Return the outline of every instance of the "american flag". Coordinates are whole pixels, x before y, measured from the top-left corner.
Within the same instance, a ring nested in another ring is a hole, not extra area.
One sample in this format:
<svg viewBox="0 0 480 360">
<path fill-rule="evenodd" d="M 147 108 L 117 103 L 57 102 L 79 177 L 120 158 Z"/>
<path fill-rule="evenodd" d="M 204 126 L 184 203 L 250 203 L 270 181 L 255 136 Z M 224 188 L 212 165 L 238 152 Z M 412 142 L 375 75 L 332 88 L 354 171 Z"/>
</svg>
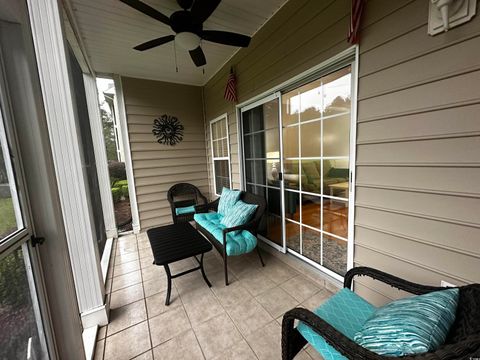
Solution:
<svg viewBox="0 0 480 360">
<path fill-rule="evenodd" d="M 231 67 L 229 76 L 226 85 L 224 96 L 225 100 L 232 102 L 237 102 L 236 85 L 236 78 L 232 68 Z"/>
<path fill-rule="evenodd" d="M 359 42 L 358 31 L 360 26 L 361 18 L 364 7 L 366 0 L 352 0 L 351 7 L 351 13 L 350 24 L 348 34 L 348 41 L 353 44 L 355 44 Z"/>
</svg>

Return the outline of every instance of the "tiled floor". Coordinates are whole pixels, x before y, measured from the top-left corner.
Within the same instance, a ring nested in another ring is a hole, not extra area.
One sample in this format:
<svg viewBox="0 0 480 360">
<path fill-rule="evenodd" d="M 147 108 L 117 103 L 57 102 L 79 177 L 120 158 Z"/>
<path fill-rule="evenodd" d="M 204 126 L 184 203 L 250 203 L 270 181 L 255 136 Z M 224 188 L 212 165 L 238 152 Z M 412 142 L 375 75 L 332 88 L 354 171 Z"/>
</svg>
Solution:
<svg viewBox="0 0 480 360">
<path fill-rule="evenodd" d="M 263 250 L 266 266 L 262 268 L 255 252 L 231 259 L 229 264 L 230 276 L 230 286 L 224 286 L 223 267 L 220 256 L 214 249 L 205 256 L 205 270 L 213 286 L 208 289 L 199 271 L 174 279 L 170 306 L 165 306 L 166 276 L 162 267 L 152 265 L 152 254 L 146 234 L 122 236 L 114 245 L 107 283 L 107 291 L 111 309 L 109 325 L 100 329 L 96 346 L 95 359 L 186 359 L 190 360 L 201 359 L 281 359 L 281 318 L 285 311 L 300 305 L 312 310 L 333 294 L 323 286 L 323 280 L 309 278 Z M 173 273 L 195 266 L 193 258 L 172 264 L 171 268 Z M 306 360 L 321 358 L 312 348 L 306 348 L 296 358 Z"/>
</svg>

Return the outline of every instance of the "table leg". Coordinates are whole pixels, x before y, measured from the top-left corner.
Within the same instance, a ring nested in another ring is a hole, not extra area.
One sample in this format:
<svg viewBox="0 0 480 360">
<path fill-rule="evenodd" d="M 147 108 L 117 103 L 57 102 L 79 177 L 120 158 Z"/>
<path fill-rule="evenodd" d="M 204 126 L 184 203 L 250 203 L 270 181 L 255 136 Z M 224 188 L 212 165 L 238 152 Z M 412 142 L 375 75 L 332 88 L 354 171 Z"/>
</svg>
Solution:
<svg viewBox="0 0 480 360">
<path fill-rule="evenodd" d="M 205 274 L 203 264 L 204 253 L 202 253 L 201 256 L 200 263 L 200 267 L 202 275 L 205 281 L 209 287 L 213 287 L 212 286 Z"/>
<path fill-rule="evenodd" d="M 171 287 L 171 285 L 172 279 L 170 270 L 168 264 L 166 264 L 165 266 L 164 264 L 165 271 L 167 275 L 167 292 L 165 304 L 167 307 L 170 303 Z"/>
</svg>

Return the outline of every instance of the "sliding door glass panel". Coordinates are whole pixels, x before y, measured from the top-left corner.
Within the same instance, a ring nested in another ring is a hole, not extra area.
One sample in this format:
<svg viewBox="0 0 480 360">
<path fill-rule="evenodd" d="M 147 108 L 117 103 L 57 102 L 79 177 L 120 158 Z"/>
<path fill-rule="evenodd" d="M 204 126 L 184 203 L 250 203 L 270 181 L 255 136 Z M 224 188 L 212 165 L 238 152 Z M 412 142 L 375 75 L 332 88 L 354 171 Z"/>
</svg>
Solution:
<svg viewBox="0 0 480 360">
<path fill-rule="evenodd" d="M 8 175 L 13 175 L 13 171 L 7 168 L 9 165 L 10 160 L 3 151 L 2 147 L 7 147 L 7 144 L 3 144 L 2 139 L 0 145 L 0 241 L 17 231 L 23 228 L 18 201 L 15 191 L 15 186 L 13 176 Z"/>
<path fill-rule="evenodd" d="M 285 217 L 292 220 L 299 222 L 300 220 L 300 199 L 299 194 L 300 193 L 287 190 L 285 190 L 284 195 L 284 199 Z"/>
<path fill-rule="evenodd" d="M 349 175 L 350 171 L 349 166 L 349 160 L 344 158 L 342 159 L 328 159 L 323 161 L 323 194 L 329 196 L 334 197 L 338 197 L 348 199 L 349 195 Z"/>
<path fill-rule="evenodd" d="M 348 237 L 348 201 L 339 201 L 331 199 L 324 199 L 323 216 L 323 230 L 328 233 L 336 235 L 345 239 L 349 238 Z"/>
<path fill-rule="evenodd" d="M 348 211 L 350 170 L 349 165 L 351 113 L 351 68 L 349 66 L 331 73 L 282 95 L 282 127 L 284 156 L 283 160 L 284 164 L 285 216 L 287 223 L 287 246 L 313 261 L 343 276 L 346 266 L 348 230 Z M 327 251 L 323 251 L 326 239 L 338 240 L 342 246 L 336 246 L 336 242 L 330 241 Z M 295 202 L 289 202 L 290 193 L 295 194 Z M 295 203 L 296 209 L 292 211 L 291 203 Z"/>
<path fill-rule="evenodd" d="M 259 233 L 276 244 L 283 246 L 282 204 L 280 175 L 281 171 L 281 164 L 279 124 L 279 99 L 274 99 L 248 110 L 242 112 L 242 125 L 243 135 L 246 190 L 265 197 L 267 204 L 267 210 L 261 223 Z"/>
<path fill-rule="evenodd" d="M 323 122 L 323 155 L 326 157 L 348 157 L 350 152 L 349 146 L 350 132 L 350 115 L 341 115 L 326 119 Z"/>
<path fill-rule="evenodd" d="M 321 153 L 321 140 L 322 136 L 321 131 L 321 121 L 312 121 L 314 122 L 305 123 L 301 125 L 301 154 L 302 158 L 309 157 L 319 157 Z"/>
<path fill-rule="evenodd" d="M 320 196 L 309 195 L 304 193 L 302 196 L 302 223 L 309 226 L 313 227 L 319 230 L 321 229 L 321 204 L 322 200 Z"/>
<path fill-rule="evenodd" d="M 288 248 L 300 253 L 300 225 L 297 223 L 295 223 L 286 219 L 285 221 L 286 223 L 286 244 Z"/>
<path fill-rule="evenodd" d="M 216 160 L 214 161 L 215 171 L 215 179 L 216 189 L 223 189 L 223 187 L 228 188 L 230 187 L 229 167 L 229 163 L 228 160 Z"/>
<path fill-rule="evenodd" d="M 344 276 L 347 270 L 347 241 L 336 238 L 323 233 L 323 266 L 332 271 L 342 276 Z"/>
<path fill-rule="evenodd" d="M 303 255 L 312 260 L 318 263 L 322 262 L 321 261 L 321 232 L 309 228 L 302 225 L 302 243 Z"/>
<path fill-rule="evenodd" d="M 320 194 L 321 192 L 321 160 L 308 160 L 302 159 L 301 165 L 302 171 L 301 178 L 301 182 L 302 190 L 305 192 Z"/>
</svg>

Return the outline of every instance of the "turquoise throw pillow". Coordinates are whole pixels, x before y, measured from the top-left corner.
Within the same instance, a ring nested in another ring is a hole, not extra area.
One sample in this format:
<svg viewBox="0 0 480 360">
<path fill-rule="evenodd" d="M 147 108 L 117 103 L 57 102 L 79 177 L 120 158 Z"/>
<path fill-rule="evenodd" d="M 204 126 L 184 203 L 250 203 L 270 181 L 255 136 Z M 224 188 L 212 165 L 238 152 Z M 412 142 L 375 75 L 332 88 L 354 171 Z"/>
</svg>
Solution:
<svg viewBox="0 0 480 360">
<path fill-rule="evenodd" d="M 445 290 L 437 291 L 422 295 L 415 296 L 394 301 L 376 310 L 372 317 L 367 320 L 360 331 L 355 334 L 355 341 L 360 345 L 378 354 L 388 356 L 402 356 L 422 353 L 435 350 L 444 343 L 449 330 L 454 321 L 458 302 L 459 292 L 457 287 Z"/>
<path fill-rule="evenodd" d="M 218 213 L 225 216 L 228 212 L 240 198 L 241 194 L 241 191 L 237 190 L 231 190 L 227 188 L 223 188 L 218 206 Z"/>
<path fill-rule="evenodd" d="M 238 200 L 235 204 L 223 218 L 220 223 L 229 228 L 237 226 L 242 225 L 248 222 L 255 212 L 258 206 L 253 204 L 248 204 L 240 200 Z"/>
<path fill-rule="evenodd" d="M 191 206 L 185 207 L 181 207 L 175 208 L 175 211 L 176 215 L 181 215 L 186 214 L 195 213 L 195 206 L 193 205 Z"/>
</svg>

